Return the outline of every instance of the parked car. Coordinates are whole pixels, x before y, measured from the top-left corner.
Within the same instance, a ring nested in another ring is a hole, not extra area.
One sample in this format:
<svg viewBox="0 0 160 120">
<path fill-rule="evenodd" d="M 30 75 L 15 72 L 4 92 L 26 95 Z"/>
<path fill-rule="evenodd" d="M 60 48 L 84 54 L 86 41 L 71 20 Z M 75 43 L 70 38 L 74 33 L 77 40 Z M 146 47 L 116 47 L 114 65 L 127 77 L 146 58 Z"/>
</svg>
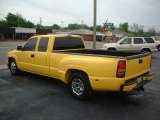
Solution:
<svg viewBox="0 0 160 120">
<path fill-rule="evenodd" d="M 115 51 L 120 51 L 135 52 L 144 52 L 142 53 L 149 52 L 157 52 L 158 50 L 157 44 L 153 38 L 149 37 L 128 37 L 120 39 L 117 43 L 112 43 L 104 44 L 102 49 L 110 50 Z"/>
<path fill-rule="evenodd" d="M 130 92 L 134 90 L 141 90 L 144 85 L 149 82 L 153 79 L 153 74 L 150 73 L 151 69 L 151 54 L 147 53 L 143 54 L 139 53 L 113 52 L 103 50 L 99 50 L 85 49 L 85 46 L 82 37 L 74 35 L 42 35 L 40 36 L 34 36 L 30 38 L 24 46 L 18 46 L 16 50 L 10 51 L 8 54 L 8 67 L 13 75 L 17 75 L 21 71 L 25 71 L 54 78 L 56 78 L 69 85 L 70 90 L 73 96 L 79 99 L 88 99 L 91 95 L 93 91 L 109 91 Z"/>
<path fill-rule="evenodd" d="M 160 41 L 156 40 L 156 42 L 155 40 L 157 48 L 160 52 Z"/>
</svg>

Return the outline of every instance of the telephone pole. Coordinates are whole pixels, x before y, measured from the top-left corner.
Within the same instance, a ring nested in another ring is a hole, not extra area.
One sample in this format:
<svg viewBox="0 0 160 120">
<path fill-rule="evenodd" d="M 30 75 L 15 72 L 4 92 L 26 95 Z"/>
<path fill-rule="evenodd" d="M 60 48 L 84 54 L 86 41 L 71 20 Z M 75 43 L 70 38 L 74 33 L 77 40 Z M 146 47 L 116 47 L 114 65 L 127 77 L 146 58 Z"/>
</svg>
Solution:
<svg viewBox="0 0 160 120">
<path fill-rule="evenodd" d="M 96 26 L 97 12 L 97 0 L 94 0 L 94 20 L 93 21 L 94 25 L 92 26 L 94 26 L 93 37 L 93 49 L 96 49 Z"/>
<path fill-rule="evenodd" d="M 83 20 L 81 21 L 82 23 L 82 30 L 83 28 Z"/>
<path fill-rule="evenodd" d="M 40 19 L 40 27 L 41 29 L 42 20 L 41 16 Z"/>
</svg>

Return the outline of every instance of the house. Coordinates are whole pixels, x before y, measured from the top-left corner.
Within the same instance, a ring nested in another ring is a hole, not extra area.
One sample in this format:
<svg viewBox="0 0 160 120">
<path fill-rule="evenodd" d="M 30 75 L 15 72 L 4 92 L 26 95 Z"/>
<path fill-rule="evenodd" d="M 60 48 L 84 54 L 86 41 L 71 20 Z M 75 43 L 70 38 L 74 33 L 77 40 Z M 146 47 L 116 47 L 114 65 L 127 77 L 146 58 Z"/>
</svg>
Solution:
<svg viewBox="0 0 160 120">
<path fill-rule="evenodd" d="M 93 31 L 85 29 L 78 29 L 80 30 L 75 30 L 71 31 L 71 34 L 78 35 L 82 36 L 83 40 L 88 41 L 93 41 Z"/>
<path fill-rule="evenodd" d="M 130 33 L 125 32 L 118 29 L 116 29 L 112 31 L 112 36 L 116 36 L 116 38 L 119 38 L 117 39 L 127 36 L 132 36 L 132 34 Z"/>
</svg>

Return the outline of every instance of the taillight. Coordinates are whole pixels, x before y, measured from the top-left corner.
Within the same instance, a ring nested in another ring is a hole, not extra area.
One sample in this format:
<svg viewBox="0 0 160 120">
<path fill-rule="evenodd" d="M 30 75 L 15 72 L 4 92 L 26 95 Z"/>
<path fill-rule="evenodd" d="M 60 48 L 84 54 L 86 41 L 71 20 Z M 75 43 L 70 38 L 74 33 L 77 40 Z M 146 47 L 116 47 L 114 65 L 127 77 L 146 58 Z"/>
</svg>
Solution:
<svg viewBox="0 0 160 120">
<path fill-rule="evenodd" d="M 116 77 L 119 78 L 124 78 L 125 77 L 126 67 L 126 61 L 119 61 L 118 64 L 117 68 L 117 72 Z"/>
</svg>

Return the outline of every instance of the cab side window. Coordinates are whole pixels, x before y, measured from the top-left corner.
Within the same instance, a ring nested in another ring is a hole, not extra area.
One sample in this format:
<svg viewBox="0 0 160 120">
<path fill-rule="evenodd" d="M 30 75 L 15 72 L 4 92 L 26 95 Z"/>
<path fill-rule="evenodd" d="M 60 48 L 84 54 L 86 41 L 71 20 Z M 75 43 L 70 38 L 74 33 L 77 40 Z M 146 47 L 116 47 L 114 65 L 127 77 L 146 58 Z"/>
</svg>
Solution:
<svg viewBox="0 0 160 120">
<path fill-rule="evenodd" d="M 30 38 L 32 39 L 28 40 L 28 42 L 24 45 L 23 50 L 24 51 L 35 51 L 36 45 L 38 38 Z"/>
<path fill-rule="evenodd" d="M 132 40 L 131 38 L 127 38 L 125 39 L 120 43 L 123 44 L 131 44 Z"/>
<path fill-rule="evenodd" d="M 143 44 L 143 39 L 141 38 L 134 38 L 134 44 Z"/>
<path fill-rule="evenodd" d="M 42 37 L 40 40 L 38 48 L 39 53 L 40 52 L 46 52 L 47 50 L 49 38 L 47 37 Z"/>
</svg>

